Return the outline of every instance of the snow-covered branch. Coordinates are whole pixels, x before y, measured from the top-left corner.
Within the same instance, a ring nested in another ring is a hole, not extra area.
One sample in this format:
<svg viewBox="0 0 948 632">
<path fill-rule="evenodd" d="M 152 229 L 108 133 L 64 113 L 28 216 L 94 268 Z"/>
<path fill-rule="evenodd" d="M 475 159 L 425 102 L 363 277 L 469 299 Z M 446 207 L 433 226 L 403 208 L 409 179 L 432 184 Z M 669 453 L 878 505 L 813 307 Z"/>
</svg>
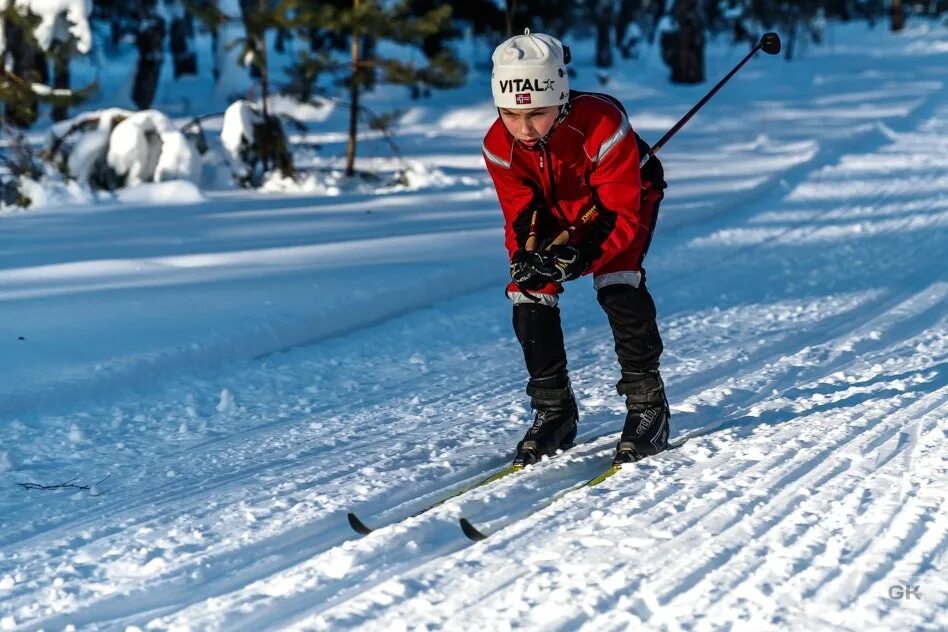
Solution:
<svg viewBox="0 0 948 632">
<path fill-rule="evenodd" d="M 91 0 L 0 0 L 0 13 L 5 12 L 11 7 L 23 16 L 31 14 L 39 18 L 39 24 L 33 29 L 33 35 L 43 52 L 49 52 L 56 42 L 64 43 L 72 39 L 79 53 L 86 54 L 91 50 L 92 38 L 89 17 L 92 7 Z M 0 16 L 0 51 L 5 51 L 6 45 L 3 33 L 3 18 Z"/>
</svg>

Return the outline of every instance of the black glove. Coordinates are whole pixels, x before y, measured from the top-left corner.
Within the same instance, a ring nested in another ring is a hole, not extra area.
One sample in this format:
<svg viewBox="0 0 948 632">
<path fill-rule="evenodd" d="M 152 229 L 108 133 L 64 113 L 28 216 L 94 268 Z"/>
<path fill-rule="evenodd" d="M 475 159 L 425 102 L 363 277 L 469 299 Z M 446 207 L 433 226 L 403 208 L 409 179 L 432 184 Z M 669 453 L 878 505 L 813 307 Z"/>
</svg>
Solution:
<svg viewBox="0 0 948 632">
<path fill-rule="evenodd" d="M 555 245 L 550 247 L 542 255 L 545 262 L 543 269 L 551 272 L 550 280 L 560 283 L 578 278 L 588 269 L 590 263 L 582 251 L 573 246 L 567 245 Z"/>
<path fill-rule="evenodd" d="M 538 290 L 553 280 L 559 274 L 551 259 L 538 252 L 531 252 L 524 250 L 518 250 L 514 255 L 510 265 L 511 279 L 523 290 Z"/>
</svg>

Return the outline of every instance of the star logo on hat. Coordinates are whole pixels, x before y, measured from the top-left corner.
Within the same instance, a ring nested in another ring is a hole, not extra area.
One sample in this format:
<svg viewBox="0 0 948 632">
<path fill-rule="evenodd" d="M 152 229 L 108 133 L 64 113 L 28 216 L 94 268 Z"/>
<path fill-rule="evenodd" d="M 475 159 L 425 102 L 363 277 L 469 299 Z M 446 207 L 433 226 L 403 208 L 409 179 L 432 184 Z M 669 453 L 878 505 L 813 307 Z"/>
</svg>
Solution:
<svg viewBox="0 0 948 632">
<path fill-rule="evenodd" d="M 521 105 L 530 104 L 532 103 L 531 94 L 529 93 L 519 93 L 515 95 L 516 104 Z"/>
</svg>

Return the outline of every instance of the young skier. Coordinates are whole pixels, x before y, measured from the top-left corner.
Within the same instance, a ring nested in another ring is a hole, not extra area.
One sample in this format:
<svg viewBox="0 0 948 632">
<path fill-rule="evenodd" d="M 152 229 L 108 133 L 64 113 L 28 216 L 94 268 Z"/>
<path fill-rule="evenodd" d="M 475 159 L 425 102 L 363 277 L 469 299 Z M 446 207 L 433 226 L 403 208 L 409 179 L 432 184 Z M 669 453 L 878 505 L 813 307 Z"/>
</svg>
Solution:
<svg viewBox="0 0 948 632">
<path fill-rule="evenodd" d="M 484 138 L 483 154 L 503 211 L 512 280 L 506 291 L 513 304 L 513 326 L 523 350 L 529 378 L 527 389 L 535 415 L 534 423 L 518 446 L 514 465 L 528 465 L 571 445 L 577 433 L 578 410 L 569 380 L 558 302 L 563 283 L 592 273 L 598 300 L 610 322 L 621 371 L 617 391 L 626 397 L 627 414 L 614 461 L 620 465 L 666 449 L 669 435 L 669 409 L 658 367 L 663 346 L 657 326 L 654 302 L 646 287 L 642 263 L 650 242 L 665 184 L 660 163 L 654 157 L 640 170 L 639 161 L 649 147 L 635 134 L 619 101 L 608 95 L 570 91 L 566 69 L 570 50 L 550 35 L 526 32 L 499 45 L 493 53 L 492 92 L 499 116 Z"/>
</svg>

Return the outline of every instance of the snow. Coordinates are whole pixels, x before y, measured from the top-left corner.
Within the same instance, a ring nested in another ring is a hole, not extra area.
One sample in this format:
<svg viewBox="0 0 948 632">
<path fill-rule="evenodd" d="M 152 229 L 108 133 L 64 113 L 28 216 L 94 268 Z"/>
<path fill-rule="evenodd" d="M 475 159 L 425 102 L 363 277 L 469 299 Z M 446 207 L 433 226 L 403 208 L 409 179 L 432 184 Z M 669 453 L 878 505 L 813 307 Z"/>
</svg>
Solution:
<svg viewBox="0 0 948 632">
<path fill-rule="evenodd" d="M 73 124 L 96 119 L 98 129 L 108 130 L 112 130 L 117 123 L 133 115 L 133 111 L 120 108 L 105 108 L 103 109 L 80 113 L 73 121 L 65 121 L 54 124 L 52 130 L 53 137 L 61 137 Z"/>
<path fill-rule="evenodd" d="M 42 176 L 39 181 L 27 178 L 21 178 L 20 183 L 22 193 L 31 199 L 31 208 L 35 207 L 39 208 L 57 206 L 82 205 L 88 204 L 94 201 L 94 196 L 85 188 L 75 181 L 64 181 L 60 178 L 51 178 L 47 176 Z"/>
<path fill-rule="evenodd" d="M 302 103 L 297 100 L 283 95 L 277 94 L 269 97 L 267 102 L 271 113 L 285 115 L 299 121 L 320 123 L 327 120 L 335 108 L 335 102 L 326 98 L 315 96 L 310 103 Z"/>
<path fill-rule="evenodd" d="M 239 100 L 232 103 L 225 112 L 223 126 L 221 132 L 221 139 L 224 146 L 232 157 L 236 157 L 242 144 L 248 144 L 253 142 L 254 135 L 253 130 L 254 126 L 262 121 L 261 116 L 253 105 L 243 100 Z"/>
<path fill-rule="evenodd" d="M 96 161 L 107 154 L 109 145 L 110 129 L 101 127 L 98 129 L 89 131 L 82 135 L 70 153 L 67 162 L 68 172 L 77 182 L 87 182 L 92 175 Z"/>
<path fill-rule="evenodd" d="M 336 191 L 200 191 L 188 180 L 142 184 L 90 203 L 0 216 L 0 488 L 0 626 L 10 629 L 465 629 L 473 622 L 485 629 L 946 629 L 948 543 L 948 380 L 948 275 L 948 106 L 942 29 L 913 28 L 901 35 L 835 24 L 834 50 L 812 47 L 803 60 L 755 59 L 660 153 L 670 184 L 647 263 L 666 347 L 662 368 L 672 406 L 672 435 L 690 438 L 683 446 L 626 469 L 594 488 L 563 493 L 600 472 L 611 456 L 623 414 L 611 336 L 588 279 L 570 285 L 560 301 L 584 443 L 559 457 L 403 522 L 386 526 L 505 463 L 529 421 L 522 363 L 502 289 L 507 277 L 498 205 L 479 155 L 483 124 L 494 116 L 483 86 L 464 87 L 398 129 L 403 162 L 391 158 L 370 138 L 358 164 L 392 174 L 409 166 L 408 185 L 364 188 L 333 181 Z M 654 142 L 708 87 L 670 87 L 654 50 L 612 79 L 636 129 Z M 345 141 L 335 110 L 305 135 L 325 148 L 313 160 L 331 174 Z M 722 75 L 744 51 L 721 46 L 708 58 L 708 76 Z M 465 540 L 455 522 L 463 514 L 491 536 L 477 545 Z M 351 510 L 379 530 L 360 540 L 345 522 Z M 68 480 L 89 490 L 29 491 L 17 483 L 61 484 Z M 891 586 L 920 586 L 920 599 L 891 599 Z"/>
<path fill-rule="evenodd" d="M 272 193 L 276 192 L 292 194 L 304 193 L 327 196 L 338 196 L 345 194 L 387 195 L 395 192 L 445 189 L 461 183 L 470 183 L 473 178 L 449 176 L 441 169 L 431 167 L 427 161 L 411 160 L 379 160 L 375 164 L 381 174 L 363 178 L 347 178 L 343 169 L 330 169 L 305 173 L 294 178 L 284 177 L 277 173 L 269 173 L 260 188 L 261 192 Z"/>
<path fill-rule="evenodd" d="M 236 405 L 234 397 L 231 391 L 225 388 L 221 391 L 220 400 L 216 408 L 219 413 L 224 414 L 230 414 L 236 411 Z"/>
<path fill-rule="evenodd" d="M 162 205 L 167 204 L 197 204 L 204 202 L 206 198 L 200 189 L 193 183 L 181 180 L 167 182 L 155 183 L 144 183 L 133 187 L 120 189 L 115 192 L 115 200 L 124 204 Z"/>
<path fill-rule="evenodd" d="M 32 91 L 36 94 L 42 96 L 70 96 L 72 92 L 66 89 L 54 89 L 43 84 L 35 83 L 31 83 L 30 86 Z"/>
<path fill-rule="evenodd" d="M 174 130 L 168 130 L 161 134 L 162 147 L 155 170 L 154 177 L 155 182 L 162 182 L 170 180 L 178 180 L 197 181 L 200 176 L 201 159 L 197 152 L 181 132 Z"/>
<path fill-rule="evenodd" d="M 676 29 L 676 22 L 674 17 L 671 14 L 667 13 L 660 18 L 655 31 L 659 34 L 670 32 L 674 32 Z"/>
<path fill-rule="evenodd" d="M 146 129 L 141 123 L 148 121 L 134 121 L 131 117 L 119 123 L 110 134 L 106 160 L 108 165 L 114 169 L 117 174 L 127 176 L 127 184 L 132 185 L 152 179 L 161 149 L 157 142 L 150 142 L 146 134 Z M 148 131 L 156 132 L 152 126 Z"/>
</svg>

